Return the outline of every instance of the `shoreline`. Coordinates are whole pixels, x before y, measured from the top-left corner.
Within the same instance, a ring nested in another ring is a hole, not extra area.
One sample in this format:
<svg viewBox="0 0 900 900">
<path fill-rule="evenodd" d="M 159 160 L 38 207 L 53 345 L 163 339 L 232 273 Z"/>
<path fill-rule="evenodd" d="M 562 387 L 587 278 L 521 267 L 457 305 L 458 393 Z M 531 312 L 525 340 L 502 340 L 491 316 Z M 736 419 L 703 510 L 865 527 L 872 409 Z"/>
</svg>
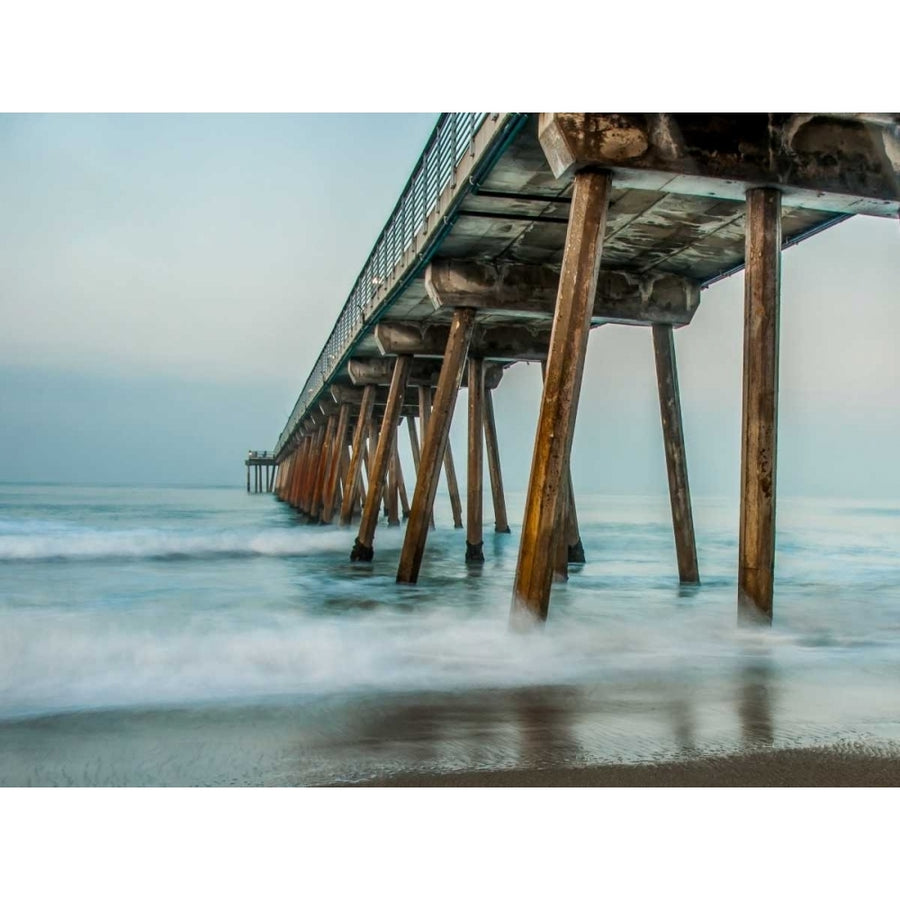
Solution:
<svg viewBox="0 0 900 900">
<path fill-rule="evenodd" d="M 466 770 L 450 773 L 413 773 L 372 779 L 361 782 L 329 785 L 337 787 L 567 787 L 571 788 L 604 787 L 632 788 L 643 787 L 900 787 L 900 746 L 879 752 L 871 748 L 832 746 L 818 748 L 776 749 L 653 763 L 619 763 L 574 767 L 516 768 L 496 770 Z"/>
</svg>

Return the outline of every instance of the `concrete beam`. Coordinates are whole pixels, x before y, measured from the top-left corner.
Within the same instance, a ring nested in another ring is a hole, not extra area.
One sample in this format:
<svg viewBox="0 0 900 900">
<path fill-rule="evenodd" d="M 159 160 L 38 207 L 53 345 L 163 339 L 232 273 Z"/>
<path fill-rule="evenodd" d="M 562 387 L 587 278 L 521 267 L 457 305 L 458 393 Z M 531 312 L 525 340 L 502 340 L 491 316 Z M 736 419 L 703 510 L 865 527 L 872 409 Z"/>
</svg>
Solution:
<svg viewBox="0 0 900 900">
<path fill-rule="evenodd" d="M 337 413 L 339 409 L 339 404 L 332 397 L 327 394 L 323 394 L 319 401 L 319 408 L 324 416 L 329 417 Z"/>
<path fill-rule="evenodd" d="M 856 213 L 894 217 L 900 209 L 900 124 L 896 116 L 851 116 L 787 113 L 731 114 L 666 114 L 540 113 L 538 128 L 540 142 L 556 178 L 590 167 L 601 167 L 612 174 L 614 186 L 701 196 L 712 196 L 742 201 L 748 188 L 768 186 L 781 188 L 783 206 L 798 206 L 838 213 Z"/>
<path fill-rule="evenodd" d="M 435 308 L 466 306 L 534 318 L 551 319 L 554 313 L 560 273 L 552 267 L 515 264 L 486 264 L 473 261 L 439 260 L 431 263 L 425 272 L 425 288 Z M 613 270 L 600 270 L 592 313 L 592 324 L 614 323 L 640 325 L 667 324 L 678 326 L 689 324 L 700 302 L 700 285 L 691 280 L 669 273 L 645 274 Z"/>
<path fill-rule="evenodd" d="M 390 385 L 395 361 L 388 358 L 371 357 L 350 360 L 347 367 L 350 378 L 354 386 L 363 386 L 369 384 L 384 386 Z M 411 386 L 436 386 L 440 370 L 440 363 L 433 360 L 424 360 L 414 359 L 411 366 L 407 384 Z M 410 355 L 409 351 L 402 351 L 402 355 Z M 401 355 L 394 353 L 390 355 Z"/>
<path fill-rule="evenodd" d="M 363 387 L 354 387 L 338 384 L 333 384 L 330 389 L 332 397 L 337 403 L 348 403 L 355 406 L 361 405 L 364 391 Z"/>
<path fill-rule="evenodd" d="M 484 362 L 482 369 L 481 380 L 483 384 L 483 389 L 488 391 L 496 389 L 499 385 L 502 379 L 505 370 L 501 364 Z M 468 389 L 469 379 L 469 368 L 464 372 L 461 386 Z M 480 358 L 475 354 L 470 352 L 470 358 Z"/>
<path fill-rule="evenodd" d="M 535 323 L 530 327 L 523 325 L 480 326 L 475 329 L 469 348 L 469 356 L 487 360 L 509 362 L 522 360 L 539 361 L 546 358 L 550 335 L 549 321 L 545 323 Z M 381 352 L 388 356 L 413 353 L 417 356 L 443 358 L 450 329 L 447 325 L 422 326 L 405 322 L 381 322 L 375 326 L 375 337 Z"/>
<path fill-rule="evenodd" d="M 361 405 L 364 388 L 340 386 L 332 386 L 332 393 L 341 403 L 345 403 L 355 410 Z M 407 388 L 404 398 L 404 415 L 409 414 L 406 409 L 412 410 L 412 414 L 417 414 L 417 407 L 418 397 L 416 387 Z M 380 386 L 376 386 L 375 401 L 375 408 L 383 407 L 387 405 L 388 393 L 387 388 Z"/>
<path fill-rule="evenodd" d="M 389 384 L 393 361 L 391 357 L 352 359 L 349 364 L 352 378 L 357 379 L 356 384 L 374 384 L 381 387 Z M 362 389 L 358 387 L 333 386 L 331 392 L 337 401 L 358 405 L 361 401 Z M 484 376 L 486 387 L 492 390 L 499 386 L 504 371 L 502 365 L 486 363 Z M 429 379 L 422 378 L 416 382 L 411 376 L 408 381 L 407 395 L 404 401 L 409 404 L 417 402 L 417 387 L 430 387 L 435 384 Z M 387 391 L 376 392 L 376 405 L 385 405 L 387 401 Z M 422 360 L 439 375 L 441 362 L 435 360 Z M 464 374 L 462 386 L 467 386 L 467 379 Z M 388 373 L 386 381 L 384 373 Z"/>
</svg>

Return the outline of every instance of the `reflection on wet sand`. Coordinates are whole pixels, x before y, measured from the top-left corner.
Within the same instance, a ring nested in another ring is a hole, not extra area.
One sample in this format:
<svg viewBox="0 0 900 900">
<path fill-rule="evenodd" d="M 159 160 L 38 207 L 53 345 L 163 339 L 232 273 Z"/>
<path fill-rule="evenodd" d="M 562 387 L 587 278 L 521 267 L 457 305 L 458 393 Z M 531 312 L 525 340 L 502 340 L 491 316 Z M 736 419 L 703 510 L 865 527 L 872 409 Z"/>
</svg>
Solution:
<svg viewBox="0 0 900 900">
<path fill-rule="evenodd" d="M 519 744 L 519 766 L 542 768 L 550 765 L 569 764 L 580 756 L 581 748 L 571 728 L 580 705 L 580 691 L 575 688 L 552 688 L 530 687 L 517 690 L 511 698 L 517 720 Z"/>
<path fill-rule="evenodd" d="M 740 685 L 737 705 L 741 726 L 743 742 L 748 750 L 757 749 L 772 745 L 774 740 L 774 729 L 772 709 L 773 677 L 772 665 L 770 656 L 757 654 L 743 659 L 740 670 Z"/>
<path fill-rule="evenodd" d="M 681 694 L 673 698 L 669 706 L 669 712 L 676 748 L 683 753 L 694 752 L 696 743 L 694 717 L 691 704 L 689 698 Z"/>
<path fill-rule="evenodd" d="M 595 764 L 610 761 L 682 759 L 713 753 L 768 749 L 774 742 L 772 667 L 767 656 L 748 656 L 736 671 L 736 682 L 707 685 L 649 680 L 590 686 L 537 686 L 458 693 L 394 696 L 366 706 L 358 716 L 348 712 L 349 728 L 334 736 L 329 750 L 336 761 L 346 754 L 372 757 L 393 767 L 396 773 L 504 768 L 545 769 Z"/>
</svg>

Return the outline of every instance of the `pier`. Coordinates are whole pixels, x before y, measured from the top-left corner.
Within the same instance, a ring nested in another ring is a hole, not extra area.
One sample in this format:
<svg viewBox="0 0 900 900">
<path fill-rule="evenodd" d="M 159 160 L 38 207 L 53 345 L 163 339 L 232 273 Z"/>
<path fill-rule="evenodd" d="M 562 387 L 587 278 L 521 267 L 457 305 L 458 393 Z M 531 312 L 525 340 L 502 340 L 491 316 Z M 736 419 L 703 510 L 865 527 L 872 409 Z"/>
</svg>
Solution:
<svg viewBox="0 0 900 900">
<path fill-rule="evenodd" d="M 274 454 L 269 451 L 256 451 L 250 450 L 244 464 L 247 469 L 247 493 L 251 492 L 251 472 L 252 474 L 252 493 L 269 493 L 273 491 L 277 467 Z"/>
<path fill-rule="evenodd" d="M 609 322 L 651 329 L 677 561 L 673 577 L 686 584 L 700 583 L 673 333 L 690 325 L 706 287 L 744 269 L 745 289 L 741 458 L 734 463 L 740 490 L 739 556 L 735 598 L 741 622 L 772 622 L 776 515 L 780 270 L 781 251 L 857 214 L 896 218 L 900 212 L 900 116 L 893 114 L 766 114 L 448 113 L 441 116 L 305 383 L 271 454 L 251 454 L 245 462 L 261 485 L 313 521 L 347 528 L 350 559 L 365 564 L 375 560 L 376 530 L 384 512 L 389 527 L 406 523 L 396 580 L 402 585 L 419 580 L 441 471 L 445 473 L 455 526 L 464 532 L 459 565 L 477 566 L 484 562 L 485 462 L 496 532 L 509 532 L 494 414 L 506 368 L 524 361 L 541 363 L 544 380 L 511 603 L 514 624 L 548 618 L 552 585 L 584 560 L 569 464 L 589 332 Z M 468 437 L 461 488 L 448 437 L 461 388 L 465 390 Z M 397 444 L 404 432 L 410 441 L 414 472 L 402 472 Z"/>
</svg>

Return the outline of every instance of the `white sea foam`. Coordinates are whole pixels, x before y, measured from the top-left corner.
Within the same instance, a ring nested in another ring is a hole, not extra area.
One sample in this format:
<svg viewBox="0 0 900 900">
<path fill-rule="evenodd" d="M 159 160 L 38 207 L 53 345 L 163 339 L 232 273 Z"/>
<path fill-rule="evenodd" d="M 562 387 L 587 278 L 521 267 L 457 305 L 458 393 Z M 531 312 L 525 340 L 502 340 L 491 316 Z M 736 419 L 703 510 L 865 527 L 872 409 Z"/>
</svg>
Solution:
<svg viewBox="0 0 900 900">
<path fill-rule="evenodd" d="M 347 532 L 310 526 L 305 528 L 254 530 L 231 530 L 202 532 L 165 531 L 157 529 L 103 530 L 64 528 L 53 530 L 26 530 L 18 534 L 0 533 L 0 561 L 24 560 L 85 559 L 175 557 L 179 556 L 202 557 L 225 555 L 297 556 L 349 549 Z M 392 532 L 381 542 L 390 548 L 398 543 Z"/>
<path fill-rule="evenodd" d="M 420 585 L 400 588 L 393 581 L 403 529 L 378 528 L 375 566 L 352 567 L 347 559 L 354 531 L 300 525 L 290 509 L 263 501 L 248 507 L 238 495 L 216 512 L 188 507 L 180 520 L 168 507 L 155 516 L 129 509 L 125 497 L 119 514 L 74 513 L 69 505 L 57 519 L 7 518 L 0 522 L 0 718 L 85 709 L 179 705 L 280 696 L 328 696 L 574 685 L 607 697 L 632 687 L 639 705 L 667 704 L 672 695 L 695 702 L 699 719 L 720 707 L 732 719 L 746 696 L 768 696 L 781 720 L 890 720 L 891 693 L 870 687 L 894 683 L 900 655 L 897 580 L 884 574 L 896 555 L 880 518 L 862 555 L 846 535 L 862 533 L 856 526 L 813 537 L 801 521 L 780 547 L 776 629 L 747 637 L 735 625 L 735 542 L 705 522 L 704 506 L 698 507 L 703 588 L 681 592 L 675 574 L 670 523 L 661 518 L 654 527 L 641 510 L 583 503 L 588 564 L 553 591 L 549 623 L 530 636 L 510 633 L 508 615 L 516 551 L 516 535 L 486 535 L 484 569 L 468 571 L 462 562 L 464 535 L 442 523 L 430 536 Z M 133 561 L 159 558 L 160 565 L 132 565 Z M 805 549 L 816 540 L 828 553 Z"/>
<path fill-rule="evenodd" d="M 657 618 L 658 610 L 642 621 L 611 610 L 587 617 L 577 613 L 528 635 L 509 632 L 506 599 L 500 596 L 481 608 L 428 605 L 410 610 L 390 605 L 387 583 L 363 588 L 383 605 L 334 615 L 279 611 L 220 614 L 210 611 L 97 610 L 72 612 L 23 610 L 7 614 L 0 642 L 0 717 L 74 709 L 197 703 L 287 695 L 323 697 L 348 692 L 441 691 L 512 688 L 533 685 L 592 685 L 595 690 L 635 684 L 659 692 L 682 691 L 726 698 L 733 692 L 732 682 L 745 670 L 763 670 L 774 677 L 790 669 L 795 685 L 808 681 L 826 695 L 830 678 L 815 674 L 825 658 L 837 664 L 832 673 L 846 672 L 849 661 L 839 659 L 853 645 L 806 647 L 790 631 L 738 634 L 731 612 L 703 609 Z M 864 656 L 870 669 L 891 663 L 868 648 Z"/>
<path fill-rule="evenodd" d="M 224 621 L 208 614 L 189 616 L 174 627 L 164 625 L 163 616 L 100 610 L 75 614 L 9 614 L 0 642 L 0 711 L 7 714 L 25 710 L 190 702 L 279 694 L 325 694 L 350 691 L 438 690 L 514 686 L 538 683 L 577 683 L 650 667 L 655 671 L 691 655 L 721 654 L 722 647 L 654 642 L 646 630 L 607 628 L 604 637 L 589 628 L 569 626 L 525 637 L 509 633 L 504 612 L 497 608 L 475 615 L 444 609 L 409 614 L 388 609 L 351 616 L 258 614 L 250 626 L 232 617 Z"/>
</svg>

